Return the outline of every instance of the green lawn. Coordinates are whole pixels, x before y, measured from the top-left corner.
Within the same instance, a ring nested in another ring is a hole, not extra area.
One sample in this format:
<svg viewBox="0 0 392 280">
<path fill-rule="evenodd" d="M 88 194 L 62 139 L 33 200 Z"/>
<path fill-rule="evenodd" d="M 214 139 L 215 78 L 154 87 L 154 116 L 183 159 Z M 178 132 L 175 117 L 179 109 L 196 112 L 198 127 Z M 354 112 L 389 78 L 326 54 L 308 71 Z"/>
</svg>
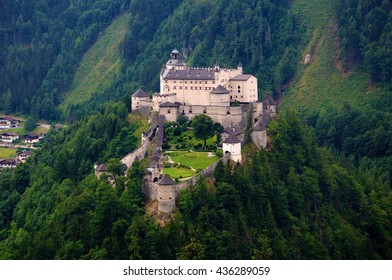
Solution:
<svg viewBox="0 0 392 280">
<path fill-rule="evenodd" d="M 204 169 L 220 159 L 216 156 L 208 157 L 208 152 L 198 152 L 176 151 L 172 152 L 166 152 L 174 162 L 191 167 L 195 170 L 200 169 Z M 181 167 L 171 167 L 169 168 L 164 168 L 162 173 L 170 175 L 173 178 L 185 178 L 195 176 L 197 172 L 187 168 Z"/>
<path fill-rule="evenodd" d="M 6 148 L 0 147 L 0 158 L 11 158 L 16 156 L 17 152 L 17 150 L 16 149 Z"/>
<path fill-rule="evenodd" d="M 171 158 L 174 162 L 178 163 L 194 168 L 195 170 L 200 169 L 204 169 L 215 162 L 219 159 L 217 156 L 209 157 L 207 152 L 194 152 L 180 151 L 176 151 L 174 152 L 169 152 L 167 153 Z"/>
<path fill-rule="evenodd" d="M 24 128 L 19 127 L 17 128 L 12 128 L 8 129 L 0 130 L 0 134 L 11 132 L 13 132 L 19 134 L 20 137 L 24 135 L 25 133 Z"/>
<path fill-rule="evenodd" d="M 181 178 L 185 178 L 194 176 L 197 173 L 190 169 L 184 168 L 170 167 L 172 168 L 164 168 L 162 172 L 164 173 L 162 174 L 167 174 L 171 177 L 175 179 L 176 178 L 180 178 L 181 175 Z"/>
</svg>

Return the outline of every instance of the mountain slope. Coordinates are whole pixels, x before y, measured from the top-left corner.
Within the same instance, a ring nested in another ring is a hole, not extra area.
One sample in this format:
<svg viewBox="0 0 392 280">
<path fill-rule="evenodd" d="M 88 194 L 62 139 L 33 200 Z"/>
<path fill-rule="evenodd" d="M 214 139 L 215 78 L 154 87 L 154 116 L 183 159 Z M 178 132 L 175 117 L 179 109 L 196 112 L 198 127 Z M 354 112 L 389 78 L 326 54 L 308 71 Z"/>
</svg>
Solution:
<svg viewBox="0 0 392 280">
<path fill-rule="evenodd" d="M 324 109 L 331 108 L 339 109 L 346 102 L 355 107 L 365 109 L 378 95 L 382 94 L 382 90 L 371 85 L 370 76 L 359 68 L 350 72 L 344 72 L 341 66 L 341 62 L 337 24 L 335 18 L 335 11 L 338 0 L 331 1 L 325 0 L 318 1 L 316 0 L 296 0 L 293 5 L 293 12 L 301 16 L 307 26 L 307 34 L 309 42 L 306 48 L 302 54 L 302 62 L 309 53 L 311 57 L 310 63 L 306 65 L 302 63 L 296 79 L 285 94 L 281 109 L 294 108 L 308 115 L 314 114 Z"/>
<path fill-rule="evenodd" d="M 113 22 L 99 37 L 96 43 L 84 55 L 79 67 L 74 76 L 70 91 L 64 94 L 64 98 L 59 109 L 66 110 L 67 106 L 74 105 L 87 101 L 91 98 L 96 91 L 102 90 L 106 90 L 111 83 L 115 80 L 122 66 L 119 46 L 122 42 L 126 32 L 129 19 L 129 14 L 123 14 L 113 21 Z"/>
</svg>

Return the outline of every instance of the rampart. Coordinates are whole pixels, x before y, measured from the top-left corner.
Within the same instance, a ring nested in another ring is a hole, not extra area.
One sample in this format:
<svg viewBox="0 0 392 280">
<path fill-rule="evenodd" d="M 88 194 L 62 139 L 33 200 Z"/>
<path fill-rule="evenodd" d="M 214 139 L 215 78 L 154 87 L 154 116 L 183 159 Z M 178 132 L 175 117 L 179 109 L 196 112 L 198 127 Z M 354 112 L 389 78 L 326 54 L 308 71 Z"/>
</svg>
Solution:
<svg viewBox="0 0 392 280">
<path fill-rule="evenodd" d="M 226 163 L 230 159 L 230 154 L 226 154 L 220 159 L 205 169 L 194 176 L 183 182 L 177 184 L 169 185 L 159 185 L 156 183 L 146 180 L 145 185 L 144 193 L 149 201 L 158 200 L 158 211 L 165 214 L 169 214 L 172 213 L 176 206 L 176 201 L 179 195 L 181 190 L 187 188 L 192 187 L 196 184 L 200 177 L 207 177 L 212 175 L 215 169 L 219 162 L 223 162 Z"/>
</svg>

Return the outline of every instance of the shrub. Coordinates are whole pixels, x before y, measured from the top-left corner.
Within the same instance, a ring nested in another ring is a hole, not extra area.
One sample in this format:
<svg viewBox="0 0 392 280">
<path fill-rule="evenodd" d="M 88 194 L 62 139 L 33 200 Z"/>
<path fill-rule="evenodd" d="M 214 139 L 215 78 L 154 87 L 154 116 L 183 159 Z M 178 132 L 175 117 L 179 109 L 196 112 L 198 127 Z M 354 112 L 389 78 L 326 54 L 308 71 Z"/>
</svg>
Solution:
<svg viewBox="0 0 392 280">
<path fill-rule="evenodd" d="M 216 149 L 215 152 L 216 156 L 221 157 L 223 156 L 223 150 L 219 149 Z"/>
</svg>

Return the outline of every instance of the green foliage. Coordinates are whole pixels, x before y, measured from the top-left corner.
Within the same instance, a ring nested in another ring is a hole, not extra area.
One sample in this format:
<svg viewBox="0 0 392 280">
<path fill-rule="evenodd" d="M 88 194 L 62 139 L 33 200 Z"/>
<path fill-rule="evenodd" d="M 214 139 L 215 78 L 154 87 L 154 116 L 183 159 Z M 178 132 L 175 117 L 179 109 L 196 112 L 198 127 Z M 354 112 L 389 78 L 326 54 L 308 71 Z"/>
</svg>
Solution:
<svg viewBox="0 0 392 280">
<path fill-rule="evenodd" d="M 37 126 L 37 122 L 36 119 L 35 119 L 31 116 L 29 116 L 26 120 L 24 126 L 25 133 L 26 132 L 30 132 L 34 130 Z"/>
<path fill-rule="evenodd" d="M 203 114 L 195 116 L 192 120 L 192 126 L 194 130 L 194 134 L 197 140 L 198 139 L 204 140 L 204 146 L 202 147 L 206 148 L 206 143 L 208 138 L 212 137 L 214 134 L 214 124 L 212 120 L 209 116 Z"/>
<path fill-rule="evenodd" d="M 0 258 L 6 259 L 247 259 L 360 259 L 391 258 L 391 192 L 388 182 L 371 174 L 364 163 L 359 170 L 345 158 L 337 161 L 329 149 L 318 147 L 313 132 L 301 123 L 296 113 L 290 112 L 276 120 L 269 132 L 273 135 L 270 153 L 263 150 L 253 154 L 244 165 L 220 162 L 214 173 L 214 180 L 201 178 L 195 188 L 183 190 L 178 201 L 178 210 L 171 221 L 164 227 L 155 224 L 148 215 L 144 215 L 142 185 L 144 170 L 139 161 L 135 161 L 127 176 L 123 176 L 118 167 L 111 171 L 117 175 L 115 188 L 105 180 L 97 180 L 92 173 L 87 160 L 92 157 L 99 158 L 108 143 L 122 133 L 123 127 L 128 125 L 126 121 L 127 115 L 120 105 L 111 104 L 100 114 L 93 116 L 63 130 L 50 133 L 46 149 L 37 152 L 32 161 L 0 174 L 0 253 Z M 90 149 L 96 145 L 94 139 L 101 139 L 105 145 L 97 146 L 90 155 Z M 118 160 L 110 160 L 110 169 L 121 166 Z M 72 159 L 76 157 L 79 161 L 62 161 L 63 157 Z"/>
<path fill-rule="evenodd" d="M 392 34 L 392 24 L 391 3 L 386 0 L 382 0 L 372 1 L 368 0 L 360 1 L 339 1 L 336 11 L 339 24 L 339 33 L 342 43 L 344 66 L 348 69 L 362 61 L 372 77 L 373 81 L 379 81 L 386 85 L 390 86 L 390 82 L 392 78 L 392 70 L 391 66 L 392 48 L 391 44 Z"/>
</svg>

